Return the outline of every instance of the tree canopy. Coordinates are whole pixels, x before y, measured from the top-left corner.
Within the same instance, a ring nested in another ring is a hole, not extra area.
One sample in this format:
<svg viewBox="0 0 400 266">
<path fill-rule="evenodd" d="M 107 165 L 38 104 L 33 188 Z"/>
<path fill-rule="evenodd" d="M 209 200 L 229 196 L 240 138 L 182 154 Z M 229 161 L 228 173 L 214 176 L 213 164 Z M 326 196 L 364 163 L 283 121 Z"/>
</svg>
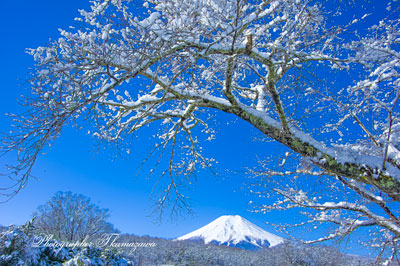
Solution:
<svg viewBox="0 0 400 266">
<path fill-rule="evenodd" d="M 37 232 L 48 236 L 52 235 L 56 239 L 64 241 L 82 241 L 86 238 L 91 239 L 94 237 L 101 237 L 103 234 L 116 232 L 112 224 L 107 221 L 109 214 L 109 209 L 103 209 L 92 203 L 89 198 L 83 195 L 70 192 L 63 192 L 59 191 L 49 201 L 37 208 L 37 212 L 35 212 L 34 227 Z"/>
<path fill-rule="evenodd" d="M 202 142 L 214 138 L 214 131 L 208 119 L 212 109 L 230 113 L 249 123 L 267 137 L 286 146 L 289 151 L 277 168 L 263 163 L 261 171 L 255 171 L 257 178 L 256 184 L 266 187 L 265 182 L 274 186 L 265 193 L 276 195 L 277 202 L 271 207 L 281 209 L 297 207 L 314 209 L 309 222 L 331 223 L 337 226 L 334 232 L 322 240 L 346 235 L 360 227 L 376 226 L 384 231 L 379 247 L 395 247 L 400 236 L 400 221 L 398 217 L 398 204 L 400 200 L 400 166 L 399 77 L 400 55 L 399 10 L 395 2 L 387 2 L 387 13 L 371 22 L 367 22 L 369 14 L 356 14 L 350 19 L 343 15 L 340 5 L 333 7 L 324 1 L 294 0 L 236 0 L 232 1 L 212 0 L 159 0 L 145 1 L 142 9 L 133 0 L 94 0 L 90 11 L 81 11 L 81 29 L 62 30 L 60 38 L 43 47 L 30 50 L 37 63 L 31 81 L 32 93 L 26 100 L 28 112 L 15 118 L 16 130 L 3 139 L 3 151 L 18 150 L 18 163 L 11 168 L 20 178 L 17 182 L 17 191 L 26 184 L 39 153 L 58 136 L 63 126 L 72 123 L 79 125 L 88 120 L 93 137 L 122 144 L 128 136 L 148 125 L 154 125 L 159 131 L 155 148 L 168 159 L 168 166 L 160 177 L 171 180 L 159 202 L 163 206 L 171 197 L 176 207 L 185 202 L 185 197 L 179 190 L 180 184 L 190 182 L 190 175 L 200 168 L 210 166 L 213 160 L 203 155 Z M 304 188 L 281 185 L 297 183 L 300 175 L 324 179 L 324 185 L 331 188 L 344 187 L 337 197 L 328 201 L 325 197 L 313 197 Z M 345 197 L 347 190 L 355 195 L 351 198 Z M 254 191 L 261 195 L 266 191 Z"/>
</svg>

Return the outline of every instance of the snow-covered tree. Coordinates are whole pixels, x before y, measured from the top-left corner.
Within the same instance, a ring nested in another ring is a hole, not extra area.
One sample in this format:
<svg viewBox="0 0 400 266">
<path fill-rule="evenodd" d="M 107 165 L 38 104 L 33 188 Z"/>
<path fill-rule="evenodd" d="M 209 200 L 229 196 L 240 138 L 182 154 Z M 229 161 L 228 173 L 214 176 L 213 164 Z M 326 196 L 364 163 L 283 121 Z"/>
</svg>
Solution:
<svg viewBox="0 0 400 266">
<path fill-rule="evenodd" d="M 132 265 L 137 265 L 123 257 L 121 253 L 113 249 L 102 249 L 90 246 L 82 248 L 58 247 L 36 247 L 37 238 L 34 234 L 35 230 L 34 225 L 34 220 L 32 220 L 21 226 L 12 226 L 6 231 L 0 233 L 0 265 L 5 266 L 25 265 L 36 266 L 43 266 L 52 265 L 56 266 L 67 265 L 71 266 L 84 265 L 102 266 L 107 265 L 125 266 Z"/>
<path fill-rule="evenodd" d="M 37 233 L 52 235 L 56 239 L 64 241 L 83 241 L 87 236 L 90 240 L 94 237 L 99 237 L 103 234 L 107 233 L 111 233 L 115 231 L 112 225 L 107 220 L 109 216 L 109 212 L 108 209 L 103 209 L 92 203 L 88 197 L 70 192 L 57 192 L 47 203 L 38 207 L 37 212 L 33 215 L 36 217 L 34 223 Z"/>
<path fill-rule="evenodd" d="M 340 1 L 333 6 L 329 1 L 295 0 L 150 0 L 139 8 L 136 1 L 122 0 L 93 0 L 91 11 L 81 11 L 80 30 L 62 30 L 60 38 L 47 46 L 29 50 L 37 62 L 31 83 L 32 95 L 25 100 L 29 112 L 15 117 L 16 127 L 3 141 L 5 151 L 18 150 L 18 163 L 10 168 L 19 178 L 16 192 L 26 184 L 38 155 L 58 136 L 64 125 L 74 123 L 80 126 L 88 120 L 90 133 L 101 140 L 123 144 L 128 136 L 150 124 L 159 129 L 154 154 L 165 155 L 169 163 L 159 179 L 167 178 L 169 183 L 159 201 L 161 206 L 171 199 L 175 207 L 186 202 L 179 186 L 190 182 L 190 175 L 199 168 L 209 166 L 213 160 L 203 155 L 201 143 L 214 137 L 209 118 L 214 109 L 232 114 L 252 125 L 268 138 L 277 141 L 289 149 L 278 169 L 266 163 L 256 184 L 266 187 L 265 181 L 274 186 L 266 192 L 280 196 L 274 208 L 302 207 L 317 210 L 310 214 L 310 222 L 333 223 L 339 228 L 323 240 L 343 236 L 361 227 L 378 226 L 384 240 L 376 244 L 381 247 L 391 246 L 395 252 L 400 233 L 398 210 L 400 198 L 399 105 L 399 12 L 397 2 L 387 4 L 388 13 L 369 25 L 367 13 L 349 21 L 341 14 Z M 324 181 L 324 187 L 336 192 L 318 197 L 312 196 L 305 183 L 293 188 L 287 184 L 299 182 L 299 174 Z M 346 197 L 350 190 L 352 197 Z"/>
</svg>

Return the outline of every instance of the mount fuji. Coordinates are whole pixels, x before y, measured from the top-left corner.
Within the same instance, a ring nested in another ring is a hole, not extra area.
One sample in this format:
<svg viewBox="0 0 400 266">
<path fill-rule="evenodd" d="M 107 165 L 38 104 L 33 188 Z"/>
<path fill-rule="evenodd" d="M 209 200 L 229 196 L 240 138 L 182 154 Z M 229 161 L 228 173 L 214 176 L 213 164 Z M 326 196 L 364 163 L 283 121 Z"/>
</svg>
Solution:
<svg viewBox="0 0 400 266">
<path fill-rule="evenodd" d="M 225 215 L 216 219 L 210 223 L 192 232 L 175 239 L 178 240 L 198 240 L 202 241 L 206 244 L 210 243 L 215 244 L 254 250 L 264 247 L 272 247 L 280 244 L 284 242 L 284 239 L 276 235 L 270 233 L 238 215 Z"/>
</svg>

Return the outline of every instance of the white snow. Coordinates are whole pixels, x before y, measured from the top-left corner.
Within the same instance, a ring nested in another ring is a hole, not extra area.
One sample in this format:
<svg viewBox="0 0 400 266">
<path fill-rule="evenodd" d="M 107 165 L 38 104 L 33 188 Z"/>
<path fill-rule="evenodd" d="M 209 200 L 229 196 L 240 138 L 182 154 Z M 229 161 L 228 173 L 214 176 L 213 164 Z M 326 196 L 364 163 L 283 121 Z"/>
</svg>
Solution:
<svg viewBox="0 0 400 266">
<path fill-rule="evenodd" d="M 284 239 L 268 232 L 259 227 L 238 215 L 225 215 L 218 218 L 205 226 L 198 229 L 190 233 L 180 237 L 176 240 L 191 240 L 202 239 L 207 244 L 213 242 L 230 246 L 235 245 L 241 242 L 247 242 L 259 247 L 263 246 L 268 241 L 270 247 L 283 243 Z"/>
</svg>

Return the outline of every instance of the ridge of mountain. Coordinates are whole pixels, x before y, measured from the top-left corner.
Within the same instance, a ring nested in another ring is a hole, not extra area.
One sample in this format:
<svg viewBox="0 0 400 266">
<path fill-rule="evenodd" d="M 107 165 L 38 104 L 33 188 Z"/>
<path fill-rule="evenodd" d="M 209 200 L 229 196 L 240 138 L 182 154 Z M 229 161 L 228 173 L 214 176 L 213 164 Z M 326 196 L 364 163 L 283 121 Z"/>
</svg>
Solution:
<svg viewBox="0 0 400 266">
<path fill-rule="evenodd" d="M 223 215 L 206 225 L 192 232 L 175 239 L 178 240 L 201 240 L 206 244 L 210 243 L 220 245 L 224 245 L 233 247 L 237 247 L 245 249 L 258 249 L 264 247 L 271 247 L 276 246 L 284 242 L 284 239 L 278 236 L 268 232 L 244 218 L 238 215 Z"/>
</svg>

